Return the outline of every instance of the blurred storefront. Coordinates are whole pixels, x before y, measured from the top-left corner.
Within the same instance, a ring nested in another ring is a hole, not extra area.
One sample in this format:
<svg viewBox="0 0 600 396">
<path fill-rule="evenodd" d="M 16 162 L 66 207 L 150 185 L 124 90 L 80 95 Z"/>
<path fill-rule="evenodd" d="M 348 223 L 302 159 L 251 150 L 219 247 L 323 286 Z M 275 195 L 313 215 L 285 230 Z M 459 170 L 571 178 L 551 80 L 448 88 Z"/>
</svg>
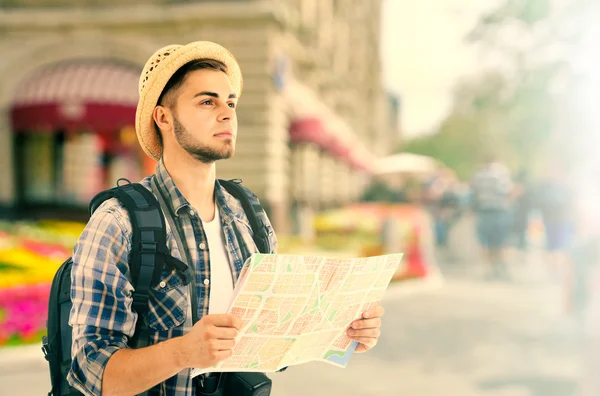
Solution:
<svg viewBox="0 0 600 396">
<path fill-rule="evenodd" d="M 96 192 L 114 184 L 121 177 L 138 181 L 147 170 L 143 169 L 144 159 L 136 139 L 135 131 L 132 125 L 137 101 L 137 82 L 139 73 L 136 67 L 104 61 L 73 61 L 47 66 L 28 77 L 19 85 L 10 110 L 10 120 L 13 136 L 14 175 L 15 185 L 14 193 L 18 208 L 24 213 L 44 211 L 50 216 L 71 217 L 81 213 Z"/>
<path fill-rule="evenodd" d="M 123 2 L 65 1 L 13 1 L 0 14 L 3 38 L 0 42 L 0 71 L 4 81 L 0 88 L 0 139 L 8 144 L 0 146 L 0 205 L 16 216 L 44 211 L 51 217 L 84 210 L 91 196 L 98 191 L 112 186 L 122 176 L 135 181 L 152 172 L 154 164 L 140 152 L 133 129 L 139 73 L 148 56 L 163 45 L 209 39 L 225 46 L 236 56 L 244 73 L 244 92 L 238 112 L 240 130 L 235 158 L 217 164 L 220 178 L 239 178 L 260 197 L 279 233 L 308 233 L 310 217 L 317 210 L 343 205 L 358 199 L 373 170 L 374 159 L 390 152 L 386 96 L 380 79 L 379 42 L 380 1 L 348 0 L 344 2 L 311 0 L 275 1 L 201 1 Z"/>
</svg>

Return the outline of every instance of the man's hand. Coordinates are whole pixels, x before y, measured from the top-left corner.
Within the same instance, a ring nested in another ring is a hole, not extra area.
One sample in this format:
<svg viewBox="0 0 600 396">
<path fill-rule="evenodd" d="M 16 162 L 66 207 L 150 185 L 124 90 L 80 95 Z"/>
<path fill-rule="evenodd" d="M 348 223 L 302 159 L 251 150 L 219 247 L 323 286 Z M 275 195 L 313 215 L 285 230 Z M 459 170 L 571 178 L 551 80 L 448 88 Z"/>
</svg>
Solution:
<svg viewBox="0 0 600 396">
<path fill-rule="evenodd" d="M 235 339 L 242 325 L 242 321 L 236 316 L 229 314 L 212 314 L 204 317 L 195 324 L 189 333 L 179 338 L 179 344 L 177 350 L 178 360 L 183 368 L 206 368 L 215 365 L 224 360 L 232 355 L 232 350 L 235 345 Z"/>
<path fill-rule="evenodd" d="M 380 334 L 381 318 L 385 312 L 383 307 L 379 306 L 371 308 L 363 313 L 362 318 L 353 322 L 347 332 L 348 337 L 351 339 L 359 342 L 355 352 L 362 353 L 372 349 L 377 344 Z"/>
</svg>

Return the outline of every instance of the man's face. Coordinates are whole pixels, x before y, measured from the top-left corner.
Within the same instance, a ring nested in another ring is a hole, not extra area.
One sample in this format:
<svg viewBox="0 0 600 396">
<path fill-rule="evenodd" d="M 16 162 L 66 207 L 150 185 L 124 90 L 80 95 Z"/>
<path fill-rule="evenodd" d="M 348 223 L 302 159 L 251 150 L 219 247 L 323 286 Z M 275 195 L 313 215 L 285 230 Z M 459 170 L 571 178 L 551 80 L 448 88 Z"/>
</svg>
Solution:
<svg viewBox="0 0 600 396">
<path fill-rule="evenodd" d="M 215 70 L 203 69 L 188 73 L 182 85 L 177 91 L 173 111 L 173 123 L 174 133 L 177 143 L 194 158 L 205 163 L 211 163 L 218 160 L 232 157 L 235 151 L 235 143 L 237 135 L 237 120 L 235 108 L 237 104 L 237 98 L 225 73 Z"/>
</svg>

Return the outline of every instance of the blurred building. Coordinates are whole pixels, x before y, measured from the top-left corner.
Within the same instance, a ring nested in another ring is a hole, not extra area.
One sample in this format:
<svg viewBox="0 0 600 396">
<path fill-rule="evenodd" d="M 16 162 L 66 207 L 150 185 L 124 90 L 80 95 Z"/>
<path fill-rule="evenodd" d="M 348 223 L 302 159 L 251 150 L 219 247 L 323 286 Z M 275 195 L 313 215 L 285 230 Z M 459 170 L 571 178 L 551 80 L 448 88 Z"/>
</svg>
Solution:
<svg viewBox="0 0 600 396">
<path fill-rule="evenodd" d="M 368 182 L 376 158 L 392 151 L 389 99 L 382 87 L 379 47 L 381 0 L 275 0 L 165 1 L 99 0 L 3 0 L 0 10 L 0 76 L 0 139 L 8 144 L 0 145 L 0 205 L 19 211 L 84 208 L 95 192 L 113 185 L 119 176 L 136 180 L 152 172 L 154 164 L 142 155 L 133 130 L 139 72 L 150 54 L 163 45 L 201 40 L 216 41 L 229 49 L 239 61 L 244 77 L 244 90 L 238 110 L 240 127 L 235 158 L 217 164 L 219 178 L 242 178 L 245 184 L 259 195 L 279 232 L 302 232 L 312 212 L 356 200 Z"/>
</svg>

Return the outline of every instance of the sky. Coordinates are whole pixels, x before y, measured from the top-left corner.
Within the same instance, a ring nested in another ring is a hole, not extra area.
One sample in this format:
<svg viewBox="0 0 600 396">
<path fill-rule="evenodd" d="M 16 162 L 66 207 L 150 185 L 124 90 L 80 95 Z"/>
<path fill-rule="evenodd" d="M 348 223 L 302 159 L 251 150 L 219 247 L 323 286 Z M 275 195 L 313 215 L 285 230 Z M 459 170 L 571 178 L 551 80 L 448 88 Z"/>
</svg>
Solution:
<svg viewBox="0 0 600 396">
<path fill-rule="evenodd" d="M 400 95 L 402 102 L 401 129 L 404 137 L 410 137 L 431 131 L 441 122 L 451 109 L 452 102 L 451 97 L 453 87 L 462 76 L 476 74 L 478 69 L 477 50 L 465 42 L 464 37 L 475 25 L 480 15 L 495 4 L 495 0 L 384 0 L 383 5 L 381 50 L 382 54 L 384 86 L 391 92 Z"/>
</svg>

